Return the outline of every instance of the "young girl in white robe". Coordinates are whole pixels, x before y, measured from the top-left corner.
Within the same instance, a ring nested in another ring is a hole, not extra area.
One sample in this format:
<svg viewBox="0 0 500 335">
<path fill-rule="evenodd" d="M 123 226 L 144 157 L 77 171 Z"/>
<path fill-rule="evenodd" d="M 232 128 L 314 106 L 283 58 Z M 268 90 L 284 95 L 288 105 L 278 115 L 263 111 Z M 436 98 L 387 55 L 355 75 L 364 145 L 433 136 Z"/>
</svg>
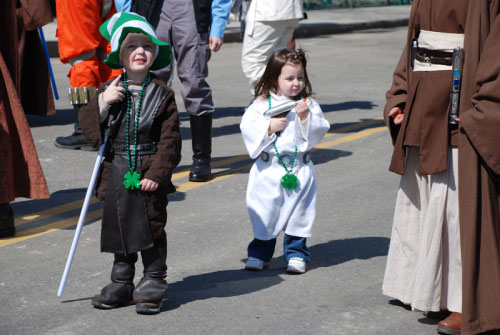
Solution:
<svg viewBox="0 0 500 335">
<path fill-rule="evenodd" d="M 255 100 L 247 109 L 242 119 L 240 126 L 245 144 L 250 157 L 256 160 L 250 171 L 246 199 L 248 210 L 253 227 L 254 237 L 248 247 L 248 259 L 244 268 L 251 270 L 261 270 L 267 267 L 274 252 L 277 236 L 284 230 L 284 255 L 288 265 L 287 271 L 291 273 L 305 273 L 306 264 L 310 259 L 310 252 L 306 245 L 306 239 L 311 236 L 316 210 L 316 176 L 311 157 L 311 150 L 323 137 L 329 129 L 329 122 L 324 118 L 319 104 L 310 97 L 312 91 L 306 70 L 306 59 L 303 50 L 281 49 L 273 54 L 268 61 L 265 72 L 255 88 Z M 271 117 L 266 111 L 286 103 L 293 105 L 290 111 Z"/>
</svg>

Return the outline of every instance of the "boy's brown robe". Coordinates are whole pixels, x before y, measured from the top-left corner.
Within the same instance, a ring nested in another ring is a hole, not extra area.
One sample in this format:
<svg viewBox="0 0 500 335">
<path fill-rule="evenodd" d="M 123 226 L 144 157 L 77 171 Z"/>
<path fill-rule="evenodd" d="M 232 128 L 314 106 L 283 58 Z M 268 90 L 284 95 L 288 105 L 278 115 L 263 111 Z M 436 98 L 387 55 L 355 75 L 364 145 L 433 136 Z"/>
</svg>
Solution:
<svg viewBox="0 0 500 335">
<path fill-rule="evenodd" d="M 48 198 L 49 194 L 45 179 L 38 158 L 25 113 L 40 115 L 54 114 L 55 110 L 46 59 L 37 30 L 26 30 L 39 27 L 53 20 L 48 1 L 21 1 L 22 7 L 16 8 L 18 0 L 1 0 L 0 5 L 0 151 L 0 203 L 9 203 L 17 197 L 40 198 Z M 32 16 L 28 13 L 38 13 Z"/>
<path fill-rule="evenodd" d="M 155 246 L 163 246 L 167 243 L 164 229 L 167 221 L 166 207 L 168 202 L 167 195 L 173 170 L 180 161 L 181 146 L 180 127 L 174 92 L 162 81 L 153 77 L 150 84 L 160 86 L 167 94 L 155 114 L 153 126 L 151 130 L 151 138 L 156 144 L 157 150 L 155 154 L 141 156 L 139 173 L 143 177 L 157 182 L 161 185 L 153 192 L 132 191 L 144 196 L 146 203 L 147 219 L 151 229 L 152 241 Z M 141 250 L 139 238 L 130 234 L 121 234 L 116 230 L 116 225 L 121 226 L 120 231 L 138 230 L 138 222 L 132 222 L 126 218 L 120 219 L 118 223 L 107 220 L 103 217 L 103 226 L 101 234 L 101 251 L 127 254 Z M 103 132 L 104 125 L 100 123 L 99 116 L 98 96 L 108 85 L 108 81 L 97 93 L 87 106 L 83 107 L 79 113 L 79 121 L 86 139 L 90 145 L 96 147 L 102 144 L 104 139 Z M 105 197 L 109 182 L 112 177 L 122 180 L 123 176 L 111 176 L 114 156 L 107 153 L 96 183 L 96 195 L 99 200 L 106 201 Z M 126 107 L 123 102 L 117 105 L 118 109 Z M 121 120 L 121 127 L 125 127 L 125 120 Z M 148 98 L 146 90 L 144 100 Z M 125 187 L 122 185 L 121 191 L 125 191 Z"/>
<path fill-rule="evenodd" d="M 500 55 L 500 0 L 477 0 L 470 3 L 465 34 L 465 59 L 460 109 L 459 164 L 459 192 L 463 279 L 463 304 L 462 335 L 476 334 L 486 331 L 500 328 Z"/>
</svg>

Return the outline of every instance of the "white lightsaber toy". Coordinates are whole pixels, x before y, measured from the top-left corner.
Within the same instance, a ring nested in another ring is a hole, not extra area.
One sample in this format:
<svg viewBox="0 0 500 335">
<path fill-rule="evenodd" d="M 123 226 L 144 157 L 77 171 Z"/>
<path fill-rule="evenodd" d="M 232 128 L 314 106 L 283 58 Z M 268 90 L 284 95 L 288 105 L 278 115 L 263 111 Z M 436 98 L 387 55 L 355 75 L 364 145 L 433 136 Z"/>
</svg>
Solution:
<svg viewBox="0 0 500 335">
<path fill-rule="evenodd" d="M 306 99 L 304 98 L 300 100 L 287 102 L 271 108 L 265 111 L 263 115 L 267 117 L 272 117 L 278 115 L 287 111 L 289 111 L 295 107 L 300 101 L 304 101 L 305 103 Z"/>
<path fill-rule="evenodd" d="M 104 140 L 104 143 L 100 146 L 99 150 L 89 184 L 76 229 L 72 244 L 65 267 L 59 287 L 57 295 L 58 297 L 62 296 L 72 263 L 74 256 L 81 232 L 89 206 L 91 197 L 93 193 L 96 180 L 98 172 L 102 162 L 104 152 L 108 139 L 107 135 Z"/>
</svg>

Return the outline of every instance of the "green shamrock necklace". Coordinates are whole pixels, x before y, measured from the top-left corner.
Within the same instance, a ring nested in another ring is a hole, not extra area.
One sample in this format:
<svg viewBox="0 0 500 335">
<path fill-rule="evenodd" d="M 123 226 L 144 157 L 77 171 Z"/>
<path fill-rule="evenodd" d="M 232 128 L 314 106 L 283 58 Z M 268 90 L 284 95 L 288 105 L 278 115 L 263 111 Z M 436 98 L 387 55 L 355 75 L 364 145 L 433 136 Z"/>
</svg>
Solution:
<svg viewBox="0 0 500 335">
<path fill-rule="evenodd" d="M 129 134 L 130 124 L 131 104 L 131 100 L 130 93 L 128 89 L 127 78 L 125 71 L 123 75 L 124 84 L 126 91 L 127 110 L 126 117 L 126 142 L 128 166 L 129 171 L 123 176 L 124 178 L 123 184 L 126 189 L 134 190 L 135 189 L 140 189 L 140 181 L 141 175 L 135 170 L 136 166 L 137 154 L 137 138 L 143 97 L 145 86 L 149 79 L 149 71 L 143 82 L 141 90 L 139 94 L 139 99 L 135 117 L 134 139 L 134 143 L 133 154 L 131 154 Z"/>
<path fill-rule="evenodd" d="M 288 169 L 281 156 L 276 146 L 276 139 L 273 144 L 276 154 L 280 163 L 283 167 L 285 169 L 286 173 L 282 178 L 281 184 L 283 188 L 290 190 L 296 189 L 298 185 L 297 176 L 292 173 L 297 153 L 297 146 L 295 145 L 294 153 L 290 168 Z M 271 96 L 269 93 L 268 104 L 268 108 L 271 109 Z"/>
</svg>

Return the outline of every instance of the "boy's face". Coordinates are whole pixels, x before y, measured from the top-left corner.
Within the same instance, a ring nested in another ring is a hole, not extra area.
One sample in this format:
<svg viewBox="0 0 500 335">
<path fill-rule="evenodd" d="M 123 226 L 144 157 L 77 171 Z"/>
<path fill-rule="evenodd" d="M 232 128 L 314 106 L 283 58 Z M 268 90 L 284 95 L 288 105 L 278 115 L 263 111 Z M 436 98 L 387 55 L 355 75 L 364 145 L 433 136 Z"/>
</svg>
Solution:
<svg viewBox="0 0 500 335">
<path fill-rule="evenodd" d="M 138 33 L 128 33 L 128 34 L 122 43 L 120 51 L 120 59 L 124 67 L 129 73 L 137 75 L 145 75 L 153 63 L 155 58 L 155 44 L 151 42 L 150 38 L 146 35 Z"/>
</svg>

